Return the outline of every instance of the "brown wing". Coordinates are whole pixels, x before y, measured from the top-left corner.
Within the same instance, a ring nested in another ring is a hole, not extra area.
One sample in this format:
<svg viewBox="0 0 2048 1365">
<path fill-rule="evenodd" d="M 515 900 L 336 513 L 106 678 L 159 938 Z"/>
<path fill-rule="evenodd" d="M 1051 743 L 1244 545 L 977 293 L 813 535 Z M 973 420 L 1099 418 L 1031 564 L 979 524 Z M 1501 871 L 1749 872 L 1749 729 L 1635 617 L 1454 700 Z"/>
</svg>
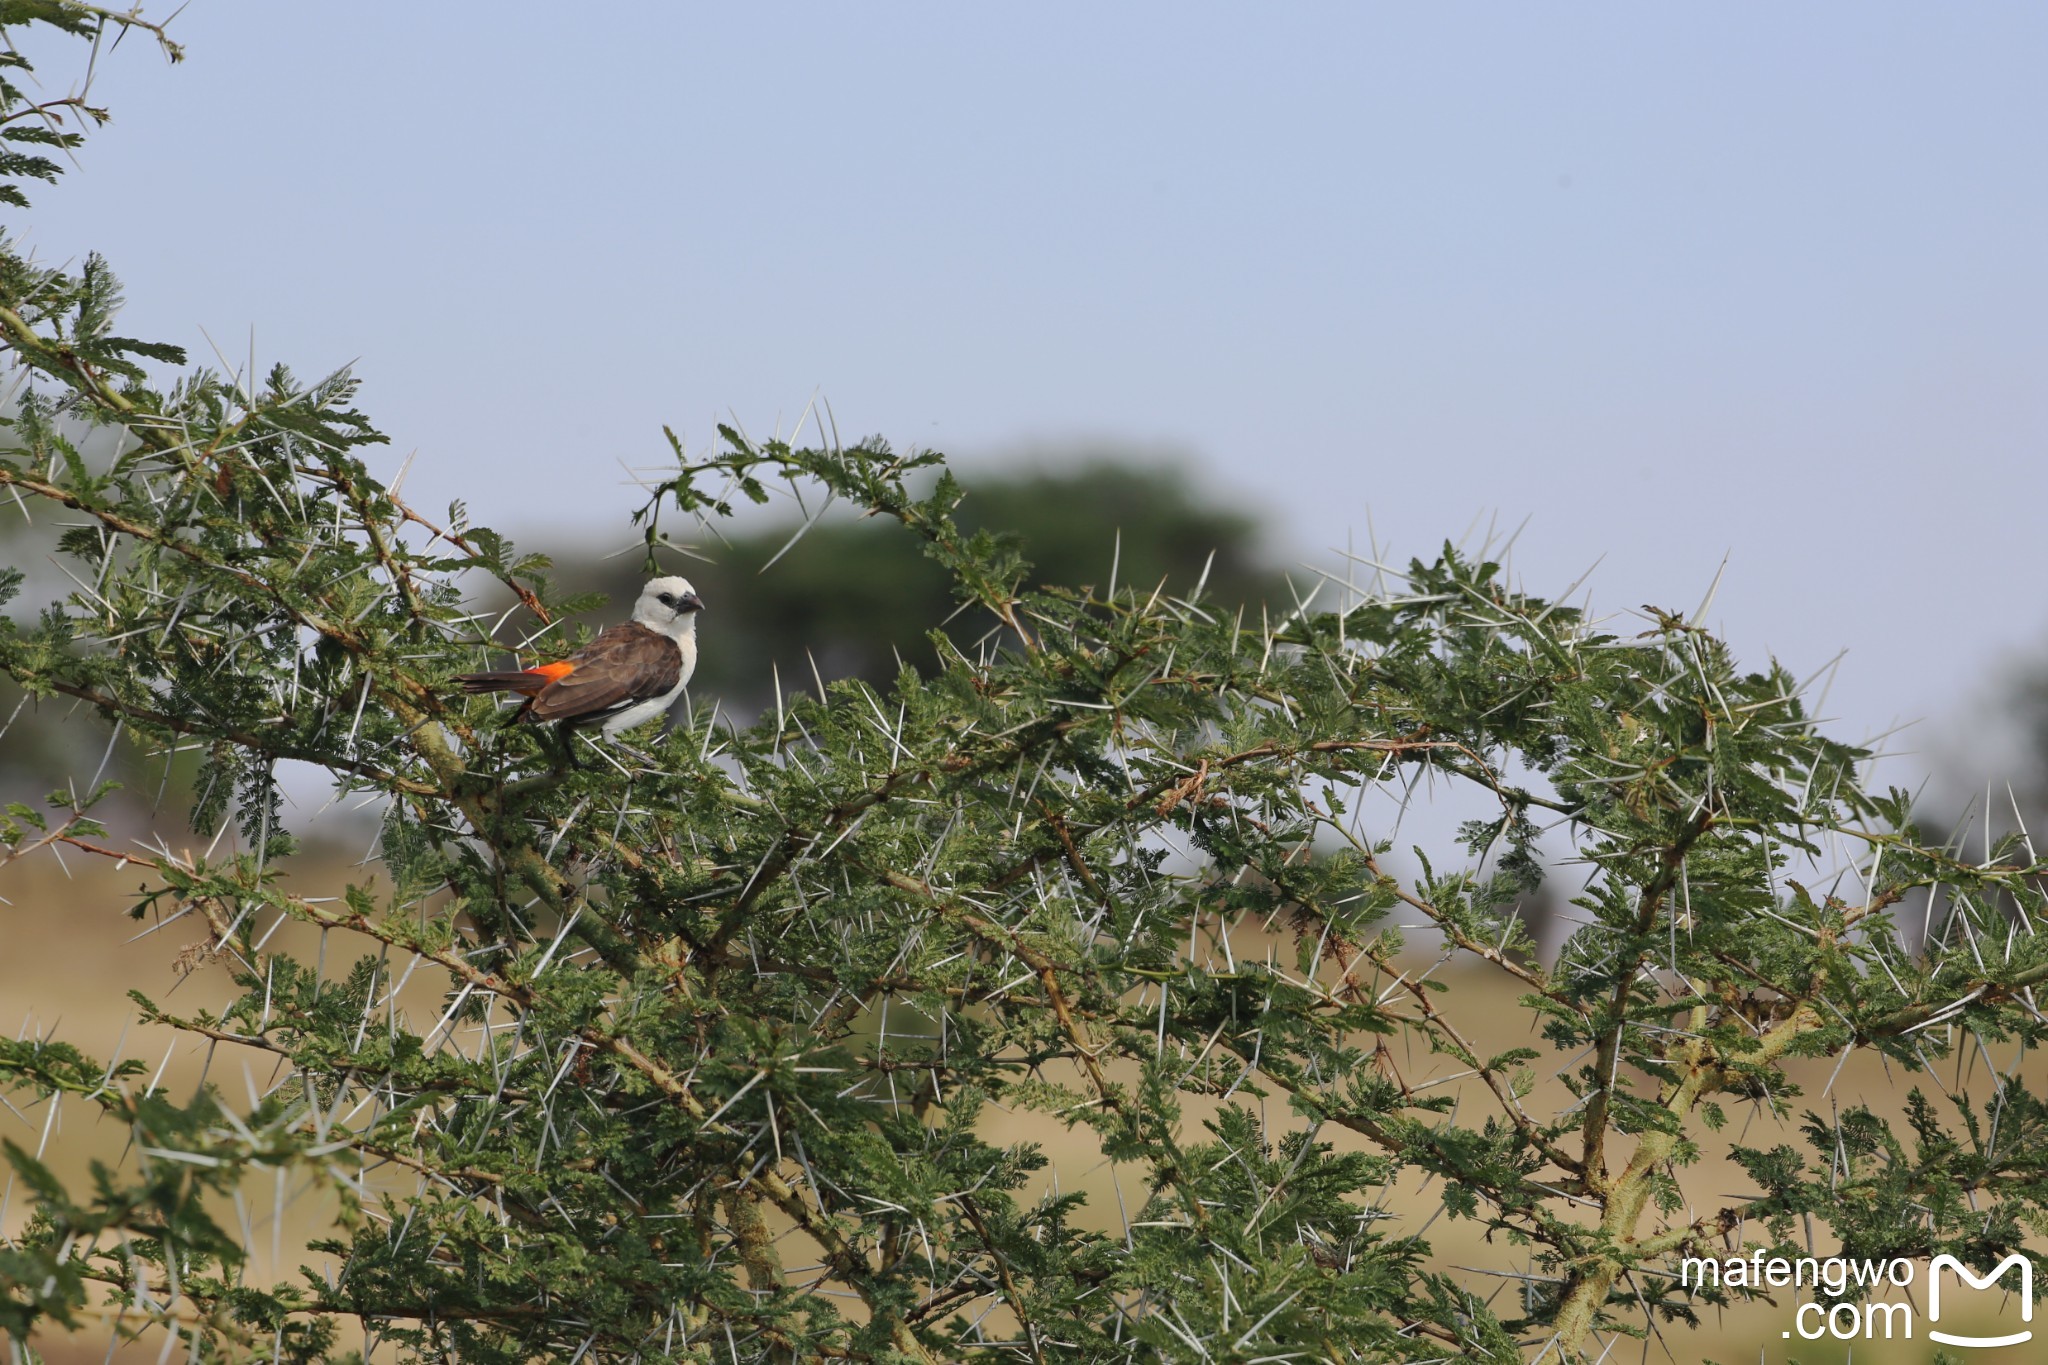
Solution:
<svg viewBox="0 0 2048 1365">
<path fill-rule="evenodd" d="M 566 660 L 574 667 L 536 694 L 526 709 L 529 720 L 544 722 L 570 720 L 597 715 L 673 690 L 681 677 L 681 653 L 674 641 L 635 622 L 608 628 L 589 645 Z"/>
</svg>

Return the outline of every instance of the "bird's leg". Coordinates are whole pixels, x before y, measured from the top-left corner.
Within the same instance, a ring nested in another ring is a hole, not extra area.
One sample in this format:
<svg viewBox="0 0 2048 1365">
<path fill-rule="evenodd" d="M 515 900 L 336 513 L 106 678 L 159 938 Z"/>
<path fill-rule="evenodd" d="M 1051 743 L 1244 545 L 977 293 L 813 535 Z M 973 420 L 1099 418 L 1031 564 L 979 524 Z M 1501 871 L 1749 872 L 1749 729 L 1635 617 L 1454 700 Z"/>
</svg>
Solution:
<svg viewBox="0 0 2048 1365">
<path fill-rule="evenodd" d="M 557 725 L 556 734 L 560 743 L 565 763 L 568 768 L 580 771 L 584 768 L 576 753 L 573 726 L 566 721 Z"/>
</svg>

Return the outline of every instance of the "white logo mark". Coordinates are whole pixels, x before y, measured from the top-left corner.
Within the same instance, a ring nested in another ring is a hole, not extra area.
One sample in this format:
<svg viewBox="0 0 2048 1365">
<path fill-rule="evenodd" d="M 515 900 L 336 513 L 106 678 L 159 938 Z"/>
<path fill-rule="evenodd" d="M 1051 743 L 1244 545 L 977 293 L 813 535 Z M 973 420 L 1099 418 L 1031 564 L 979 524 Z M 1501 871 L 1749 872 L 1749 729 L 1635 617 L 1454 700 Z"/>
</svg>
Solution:
<svg viewBox="0 0 2048 1365">
<path fill-rule="evenodd" d="M 1941 1313 L 1940 1271 L 1946 1266 L 1973 1289 L 1990 1288 L 2008 1269 L 2018 1266 L 2021 1276 L 2019 1293 L 2022 1321 L 2031 1321 L 2033 1301 L 2031 1263 L 2015 1252 L 1981 1278 L 1953 1256 L 1944 1254 L 1933 1258 L 1929 1271 L 1929 1322 L 1938 1321 Z M 1969 1348 L 1992 1348 L 2021 1344 L 2031 1340 L 2031 1329 L 2003 1336 L 1985 1337 L 1955 1335 L 1936 1330 L 1929 1330 L 1928 1338 L 1943 1344 Z"/>
</svg>

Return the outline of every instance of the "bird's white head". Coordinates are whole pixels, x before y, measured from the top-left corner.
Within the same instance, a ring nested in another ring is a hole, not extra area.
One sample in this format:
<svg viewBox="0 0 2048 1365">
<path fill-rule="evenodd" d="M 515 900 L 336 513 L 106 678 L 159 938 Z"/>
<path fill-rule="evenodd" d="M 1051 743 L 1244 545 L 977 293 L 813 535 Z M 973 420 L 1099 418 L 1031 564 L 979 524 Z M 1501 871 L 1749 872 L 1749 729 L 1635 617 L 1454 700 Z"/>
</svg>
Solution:
<svg viewBox="0 0 2048 1365">
<path fill-rule="evenodd" d="M 688 580 L 679 576 L 653 578 L 646 584 L 635 604 L 633 621 L 657 632 L 680 640 L 694 636 L 697 614 L 704 609 L 704 604 Z"/>
</svg>

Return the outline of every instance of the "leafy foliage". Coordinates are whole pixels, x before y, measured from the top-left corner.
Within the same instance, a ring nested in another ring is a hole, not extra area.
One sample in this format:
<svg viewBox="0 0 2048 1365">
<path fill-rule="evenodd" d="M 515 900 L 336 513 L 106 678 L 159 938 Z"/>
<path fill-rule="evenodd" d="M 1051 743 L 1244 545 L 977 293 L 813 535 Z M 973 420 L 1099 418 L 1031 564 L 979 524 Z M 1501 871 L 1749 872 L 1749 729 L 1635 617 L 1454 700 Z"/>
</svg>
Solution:
<svg viewBox="0 0 2048 1365">
<path fill-rule="evenodd" d="M 89 103 L 83 92 L 52 99 L 35 99 L 33 64 L 11 39 L 0 53 L 0 204 L 23 209 L 30 203 L 20 181 L 55 182 L 65 168 L 59 157 L 82 145 L 88 129 L 106 124 L 107 110 Z M 58 34 L 90 40 L 96 53 L 103 38 L 118 41 L 134 28 L 150 33 L 169 60 L 180 60 L 182 51 L 160 25 L 146 22 L 138 11 L 118 11 L 70 0 L 0 0 L 0 35 L 13 30 L 47 28 Z M 91 287 L 82 274 L 81 285 Z"/>
<path fill-rule="evenodd" d="M 97 791 L 7 813 L 1 860 L 59 845 L 145 869 L 139 916 L 189 917 L 241 996 L 218 1014 L 139 1002 L 144 1018 L 278 1064 L 267 1095 L 170 1105 L 136 1069 L 42 1040 L 0 1045 L 0 1079 L 27 1104 L 84 1104 L 133 1135 L 130 1159 L 73 1193 L 32 1150 L 6 1150 L 35 1218 L 0 1249 L 0 1328 L 15 1339 L 117 1301 L 122 1332 L 178 1331 L 201 1359 L 332 1359 L 352 1323 L 378 1348 L 423 1359 L 976 1360 L 1599 1358 L 1602 1336 L 1695 1320 L 1668 1267 L 1724 1238 L 1826 1223 L 1859 1255 L 2003 1254 L 2041 1223 L 2040 1100 L 2001 1072 L 1942 1106 L 1915 1096 L 1909 1143 L 1865 1110 L 1805 1119 L 1814 1157 L 1717 1138 L 1730 1103 L 1792 1116 L 1797 1062 L 1868 1048 L 1919 1074 L 1960 1044 L 2039 1042 L 2033 988 L 2048 976 L 2037 860 L 2016 846 L 1974 862 L 1914 840 L 1904 797 L 1859 789 L 1860 752 L 1820 734 L 1782 669 L 1745 672 L 1693 621 L 1667 612 L 1630 637 L 1512 587 L 1497 564 L 1451 550 L 1319 609 L 1252 621 L 1191 591 L 1039 584 L 1015 544 L 956 519 L 961 489 L 934 453 L 749 442 L 679 462 L 640 512 L 652 547 L 677 516 L 714 518 L 788 483 L 888 518 L 937 566 L 983 635 L 931 634 L 932 667 L 790 695 L 746 730 L 692 718 L 580 771 L 449 683 L 501 647 L 465 603 L 462 575 L 495 575 L 541 626 L 564 619 L 546 562 L 465 518 L 422 516 L 375 477 L 351 379 L 153 377 L 172 352 L 113 338 L 113 276 L 44 269 L 8 253 L 5 347 L 33 385 L 0 446 L 0 486 L 82 522 L 62 544 L 82 588 L 33 619 L 0 620 L 0 670 L 36 698 L 76 698 L 156 752 L 200 751 L 192 810 L 204 834 L 233 819 L 243 837 L 217 856 L 117 847 L 89 816 Z M 303 892 L 276 804 L 277 765 L 295 761 L 384 804 L 381 867 L 333 895 Z M 260 1283 L 218 1212 L 247 1179 L 286 1169 L 337 1196 L 328 1273 Z M 1388 1189 L 1421 1179 L 1528 1268 L 1519 1297 L 1487 1299 L 1443 1271 Z M 1573 840 L 1584 927 L 1546 961 L 1517 919 L 1545 825 Z M 1133 1177 L 1141 1198 L 1116 1215 L 1043 1179 L 1049 1156 L 1002 1115 L 1029 1112 Z M 1380 814 L 1424 780 L 1465 792 L 1484 814 L 1404 874 Z M 1482 1050 L 1447 962 L 1510 982 L 1543 1046 Z M 1700 1213 L 1682 1179 L 1715 1141 L 1746 1164 L 1761 1192 Z M 287 920 L 358 947 L 308 962 L 271 944 Z M 80 427 L 117 431 L 109 458 L 83 457 Z M 1538 1073 L 1556 1070 L 1571 1095 L 1539 1104 Z"/>
</svg>

